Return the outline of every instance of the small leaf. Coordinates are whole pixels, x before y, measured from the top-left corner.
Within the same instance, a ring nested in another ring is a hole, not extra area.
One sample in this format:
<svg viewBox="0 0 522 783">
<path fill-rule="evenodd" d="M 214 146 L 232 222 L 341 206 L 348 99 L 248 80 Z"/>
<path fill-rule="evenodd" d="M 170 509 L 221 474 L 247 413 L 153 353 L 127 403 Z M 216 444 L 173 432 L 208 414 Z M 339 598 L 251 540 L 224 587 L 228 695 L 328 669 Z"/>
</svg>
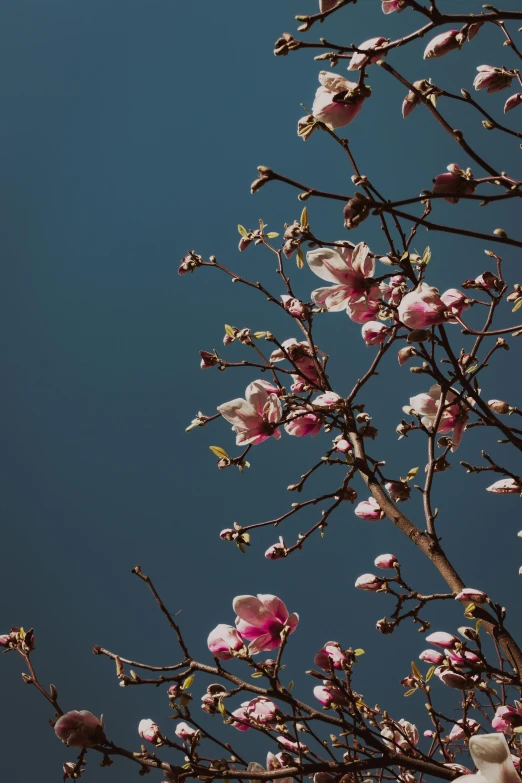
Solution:
<svg viewBox="0 0 522 783">
<path fill-rule="evenodd" d="M 256 339 L 261 339 L 265 337 L 266 336 L 266 332 L 264 331 L 260 331 L 259 332 L 255 332 L 252 336 Z"/>
<path fill-rule="evenodd" d="M 252 678 L 259 678 L 263 676 L 263 673 L 257 671 L 252 674 L 251 675 Z"/>
<path fill-rule="evenodd" d="M 302 269 L 304 266 L 304 255 L 302 250 L 300 246 L 297 251 L 296 258 L 296 264 L 298 269 Z M 522 303 L 522 298 L 521 301 Z"/>
<path fill-rule="evenodd" d="M 245 544 L 249 544 L 250 540 L 250 534 L 248 533 L 241 533 L 243 541 Z"/>
<path fill-rule="evenodd" d="M 268 239 L 274 239 L 280 236 L 278 232 L 270 232 L 266 235 Z"/>
<path fill-rule="evenodd" d="M 428 264 L 431 259 L 431 251 L 429 246 L 425 248 L 422 258 L 422 263 L 426 265 Z"/>
<path fill-rule="evenodd" d="M 435 671 L 436 666 L 431 666 L 426 675 L 425 680 L 427 682 L 432 678 Z"/>
<path fill-rule="evenodd" d="M 413 661 L 411 664 L 411 669 L 414 676 L 418 679 L 422 680 L 422 675 L 416 664 Z"/>
<path fill-rule="evenodd" d="M 244 227 L 240 224 L 238 224 L 238 230 L 239 234 L 243 237 L 247 237 L 248 235 L 248 233 Z"/>
<path fill-rule="evenodd" d="M 214 455 L 220 459 L 228 459 L 228 455 L 226 451 L 222 448 L 218 446 L 209 446 L 209 448 Z"/>
<path fill-rule="evenodd" d="M 300 219 L 300 223 L 304 228 L 308 228 L 309 226 L 309 221 L 308 214 L 306 206 L 305 206 L 302 211 Z"/>
<path fill-rule="evenodd" d="M 221 699 L 218 704 L 218 709 L 220 713 L 223 717 L 226 717 L 226 708 L 224 703 Z"/>
<path fill-rule="evenodd" d="M 294 685 L 294 681 L 290 681 L 290 682 L 287 687 L 287 690 L 290 691 L 293 689 Z"/>
<path fill-rule="evenodd" d="M 226 334 L 231 338 L 235 338 L 236 332 L 233 327 L 227 324 L 224 325 L 224 326 Z"/>
<path fill-rule="evenodd" d="M 418 473 L 419 469 L 418 467 L 414 467 L 409 471 L 405 478 L 405 481 L 408 482 L 412 480 Z"/>
<path fill-rule="evenodd" d="M 262 219 L 259 219 L 259 225 L 260 231 L 264 231 L 263 230 L 266 226 L 266 225 Z"/>
<path fill-rule="evenodd" d="M 518 299 L 514 306 L 512 310 L 512 312 L 516 312 L 521 306 L 522 308 L 522 297 Z"/>
<path fill-rule="evenodd" d="M 404 697 L 408 697 L 412 695 L 417 690 L 416 688 L 412 688 L 404 693 Z"/>
<path fill-rule="evenodd" d="M 183 683 L 182 688 L 183 690 L 187 690 L 190 688 L 194 681 L 195 677 L 192 675 L 185 679 Z"/>
<path fill-rule="evenodd" d="M 354 652 L 354 655 L 359 656 L 364 655 L 365 653 L 364 649 L 360 648 L 356 648 L 353 652 Z"/>
<path fill-rule="evenodd" d="M 475 630 L 478 634 L 483 621 L 479 619 L 478 621 L 477 619 Z"/>
</svg>

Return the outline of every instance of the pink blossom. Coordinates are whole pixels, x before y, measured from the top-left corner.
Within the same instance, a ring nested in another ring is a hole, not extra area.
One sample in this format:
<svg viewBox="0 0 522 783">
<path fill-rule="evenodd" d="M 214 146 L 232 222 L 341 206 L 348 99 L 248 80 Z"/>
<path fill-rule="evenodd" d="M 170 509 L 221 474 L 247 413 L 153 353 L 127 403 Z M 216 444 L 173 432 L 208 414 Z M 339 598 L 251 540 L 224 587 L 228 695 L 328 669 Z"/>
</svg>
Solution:
<svg viewBox="0 0 522 783">
<path fill-rule="evenodd" d="M 340 452 L 345 453 L 351 450 L 352 446 L 349 441 L 339 435 L 334 442 L 336 450 Z"/>
<path fill-rule="evenodd" d="M 281 715 L 279 708 L 271 701 L 263 697 L 257 697 L 250 701 L 245 708 L 245 714 L 250 721 L 261 725 L 276 723 L 280 719 Z"/>
<path fill-rule="evenodd" d="M 446 433 L 452 432 L 452 451 L 456 450 L 461 440 L 469 414 L 469 408 L 464 407 L 462 403 L 451 403 L 457 395 L 450 389 L 446 394 L 444 402 L 444 409 L 438 425 L 437 432 Z M 444 400 L 440 385 L 434 384 L 427 393 L 420 394 L 410 398 L 410 405 L 421 418 L 422 424 L 428 429 L 432 430 L 438 415 L 439 409 Z"/>
<path fill-rule="evenodd" d="M 498 290 L 500 286 L 499 278 L 490 271 L 486 271 L 477 277 L 474 282 L 477 286 L 486 290 Z"/>
<path fill-rule="evenodd" d="M 474 683 L 465 675 L 451 670 L 442 666 L 435 668 L 435 674 L 441 681 L 446 686 L 461 690 L 466 690 L 472 688 Z"/>
<path fill-rule="evenodd" d="M 366 501 L 360 502 L 354 510 L 354 513 L 360 518 L 369 522 L 373 522 L 381 520 L 385 518 L 386 514 L 382 511 L 377 502 L 372 496 Z"/>
<path fill-rule="evenodd" d="M 479 771 L 477 775 L 465 775 L 456 779 L 455 783 L 461 782 L 466 783 L 520 783 L 520 779 L 515 769 L 508 745 L 504 736 L 497 734 L 488 734 L 471 737 L 469 741 L 469 749 L 474 762 Z"/>
<path fill-rule="evenodd" d="M 322 408 L 329 409 L 336 407 L 342 400 L 341 396 L 334 392 L 330 391 L 325 393 L 317 396 L 313 401 L 313 406 Z"/>
<path fill-rule="evenodd" d="M 380 290 L 378 285 L 372 281 L 375 270 L 375 261 L 371 256 L 366 243 L 360 243 L 354 247 L 350 244 L 338 242 L 331 248 L 320 248 L 309 251 L 306 257 L 311 271 L 322 279 L 335 284 L 332 286 L 316 289 L 311 296 L 316 305 L 331 312 L 347 311 L 351 319 L 359 323 L 373 320 L 379 309 Z"/>
<path fill-rule="evenodd" d="M 242 445 L 250 444 L 257 445 L 271 437 L 280 438 L 280 433 L 277 426 L 282 416 L 282 406 L 276 394 L 268 393 L 262 382 L 254 381 L 246 388 L 245 399 L 237 398 L 221 405 L 217 409 L 226 420 L 233 425 L 232 429 L 236 434 L 236 445 Z"/>
<path fill-rule="evenodd" d="M 227 541 L 231 541 L 235 540 L 236 537 L 237 539 L 238 534 L 236 530 L 229 528 L 225 528 L 227 529 L 224 529 L 220 532 L 219 537 L 223 540 Z"/>
<path fill-rule="evenodd" d="M 298 299 L 292 297 L 288 295 L 281 295 L 281 299 L 283 303 L 284 308 L 293 316 L 299 319 L 304 319 L 306 316 L 306 310 L 302 302 Z"/>
<path fill-rule="evenodd" d="M 284 558 L 286 555 L 286 546 L 282 540 L 278 543 L 274 544 L 267 549 L 265 553 L 265 558 L 272 560 L 276 560 Z"/>
<path fill-rule="evenodd" d="M 463 42 L 463 37 L 459 30 L 449 30 L 438 35 L 429 42 L 424 52 L 424 59 L 436 58 L 441 57 L 455 49 L 460 49 Z"/>
<path fill-rule="evenodd" d="M 469 733 L 473 734 L 480 730 L 480 725 L 475 719 L 459 719 L 455 725 L 452 728 L 448 736 L 451 741 L 456 741 L 464 739 Z M 468 734 L 466 734 L 464 727 L 468 729 Z"/>
<path fill-rule="evenodd" d="M 517 707 L 505 706 L 501 706 L 497 707 L 494 717 L 492 721 L 492 726 L 497 732 L 510 733 L 514 727 L 518 727 L 522 726 L 522 706 L 520 702 L 516 702 Z"/>
<path fill-rule="evenodd" d="M 504 113 L 510 111 L 515 108 L 522 103 L 522 93 L 516 93 L 508 98 L 505 104 L 504 109 Z"/>
<path fill-rule="evenodd" d="M 455 316 L 461 317 L 463 311 L 469 307 L 467 300 L 466 294 L 459 290 L 454 288 L 446 290 L 441 296 L 441 299 L 444 303 L 451 314 Z M 456 321 L 450 318 L 449 321 L 455 323 Z"/>
<path fill-rule="evenodd" d="M 363 574 L 356 579 L 355 586 L 357 588 L 366 591 L 376 591 L 382 588 L 385 583 L 378 577 L 372 574 Z"/>
<path fill-rule="evenodd" d="M 269 594 L 256 596 L 244 595 L 236 597 L 233 602 L 233 608 L 237 615 L 236 620 L 236 627 L 241 638 L 250 640 L 249 651 L 251 655 L 264 651 L 268 651 L 278 648 L 281 643 L 281 633 L 284 629 L 291 634 L 295 631 L 299 621 L 297 613 L 289 614 L 285 604 L 277 597 Z"/>
<path fill-rule="evenodd" d="M 496 494 L 521 494 L 522 488 L 519 482 L 512 478 L 506 478 L 497 481 L 493 484 L 487 487 L 487 491 Z"/>
<path fill-rule="evenodd" d="M 312 114 L 314 118 L 328 125 L 334 129 L 348 125 L 359 113 L 366 98 L 370 93 L 369 87 L 359 87 L 357 83 L 350 81 L 334 72 L 322 71 L 319 74 L 319 81 L 321 86 L 317 89 L 312 107 Z M 303 118 L 302 122 L 308 118 Z M 300 135 L 304 135 L 301 131 Z"/>
<path fill-rule="evenodd" d="M 231 713 L 233 719 L 230 724 L 233 727 L 240 731 L 247 731 L 252 728 L 249 722 L 248 717 L 245 710 L 249 703 L 248 701 L 242 703 L 241 707 L 237 709 Z"/>
<path fill-rule="evenodd" d="M 71 711 L 61 716 L 57 721 L 54 727 L 56 736 L 64 742 L 68 747 L 89 748 L 94 747 L 105 742 L 105 738 L 102 722 L 90 712 L 85 710 Z"/>
<path fill-rule="evenodd" d="M 419 734 L 416 726 L 405 719 L 401 719 L 391 727 L 386 727 L 380 731 L 383 737 L 385 745 L 392 750 L 399 751 L 407 753 L 417 746 L 419 739 Z"/>
<path fill-rule="evenodd" d="M 394 555 L 390 554 L 379 555 L 374 561 L 374 565 L 378 568 L 385 570 L 391 569 L 395 570 L 395 566 L 398 565 L 398 560 Z"/>
<path fill-rule="evenodd" d="M 386 53 L 379 53 L 372 55 L 371 51 L 381 46 L 385 43 L 389 41 L 389 39 L 382 37 L 375 37 L 360 44 L 357 48 L 364 51 L 355 52 L 352 56 L 347 70 L 359 70 L 364 66 L 374 63 L 386 55 Z M 363 52 L 370 52 L 367 54 Z"/>
<path fill-rule="evenodd" d="M 286 752 L 280 752 L 276 754 L 269 751 L 267 754 L 266 763 L 266 767 L 268 771 L 282 769 L 288 766 L 291 759 Z M 293 779 L 292 777 L 286 777 L 282 778 L 278 778 L 278 783 L 292 783 Z"/>
<path fill-rule="evenodd" d="M 441 648 L 446 649 L 450 649 L 454 648 L 456 643 L 459 641 L 458 638 L 446 632 L 435 632 L 426 637 L 427 642 Z"/>
<path fill-rule="evenodd" d="M 289 435 L 299 437 L 310 435 L 313 437 L 317 435 L 321 429 L 323 421 L 321 417 L 312 412 L 310 412 L 305 408 L 296 408 L 289 414 L 287 422 L 284 425 L 284 429 Z"/>
<path fill-rule="evenodd" d="M 394 502 L 403 502 L 408 500 L 411 494 L 411 490 L 407 482 L 399 481 L 393 481 L 385 483 L 385 488 L 393 501 Z"/>
<path fill-rule="evenodd" d="M 150 719 L 142 719 L 139 724 L 138 728 L 138 732 L 141 738 L 147 741 L 155 744 L 161 737 L 161 732 L 159 728 L 155 722 Z"/>
<path fill-rule="evenodd" d="M 480 663 L 480 658 L 474 653 L 470 651 L 461 652 L 453 650 L 446 650 L 445 653 L 446 658 L 453 664 L 456 666 L 472 666 L 475 664 Z"/>
<path fill-rule="evenodd" d="M 276 739 L 280 745 L 281 745 L 287 750 L 294 753 L 305 752 L 308 750 L 307 746 L 303 743 L 296 742 L 291 740 L 287 737 L 283 736 L 277 736 Z"/>
<path fill-rule="evenodd" d="M 306 341 L 299 342 L 294 338 L 289 338 L 282 343 L 281 347 L 272 352 L 270 359 L 271 364 L 286 360 L 288 358 L 305 378 L 315 385 L 319 383 L 319 376 L 316 364 L 313 357 L 311 349 Z M 293 375 L 294 385 L 299 384 L 302 388 L 298 389 L 292 388 L 295 393 L 298 393 L 304 389 L 306 385 L 303 378 L 299 375 Z"/>
<path fill-rule="evenodd" d="M 184 722 L 181 722 L 176 725 L 175 729 L 175 733 L 180 739 L 184 739 L 190 740 L 195 737 L 198 732 L 194 729 Z"/>
<path fill-rule="evenodd" d="M 415 290 L 411 291 L 403 297 L 398 307 L 398 315 L 401 322 L 406 326 L 412 329 L 418 329 L 440 324 L 446 321 L 446 317 L 447 307 L 440 297 L 438 289 L 421 282 Z"/>
<path fill-rule="evenodd" d="M 499 68 L 487 65 L 482 65 L 477 67 L 478 73 L 474 80 L 473 84 L 476 90 L 486 89 L 488 93 L 493 93 L 510 87 L 512 79 L 514 78 L 514 73 L 506 70 L 505 68 Z"/>
<path fill-rule="evenodd" d="M 398 305 L 406 291 L 406 280 L 404 276 L 400 275 L 393 275 L 388 282 L 385 281 L 381 282 L 379 287 L 382 296 L 391 304 Z"/>
<path fill-rule="evenodd" d="M 396 11 L 399 13 L 407 7 L 405 1 L 406 0 L 382 0 L 382 10 L 384 14 L 389 14 Z"/>
<path fill-rule="evenodd" d="M 465 588 L 456 595 L 455 600 L 465 603 L 473 602 L 479 604 L 485 603 L 487 599 L 487 594 L 482 591 L 471 588 Z"/>
<path fill-rule="evenodd" d="M 447 167 L 447 172 L 437 175 L 434 180 L 434 184 L 432 190 L 433 194 L 441 194 L 447 202 L 456 204 L 462 196 L 473 194 L 475 190 L 476 185 L 469 170 L 465 171 L 459 168 L 458 164 L 449 164 Z"/>
<path fill-rule="evenodd" d="M 330 685 L 328 680 L 323 681 L 323 686 L 315 686 L 313 692 L 315 697 L 324 707 L 329 708 L 333 703 L 340 706 L 348 704 L 349 701 L 345 693 L 340 688 Z"/>
<path fill-rule="evenodd" d="M 362 336 L 367 346 L 378 345 L 385 341 L 388 332 L 388 328 L 384 323 L 376 321 L 369 321 L 362 325 Z"/>
<path fill-rule="evenodd" d="M 435 650 L 427 649 L 420 653 L 419 659 L 425 662 L 435 665 L 440 665 L 444 660 L 444 655 Z"/>
<path fill-rule="evenodd" d="M 207 641 L 207 646 L 214 656 L 220 660 L 231 660 L 234 656 L 233 651 L 237 652 L 243 648 L 244 644 L 237 631 L 233 626 L 225 624 L 219 624 L 209 635 Z"/>
<path fill-rule="evenodd" d="M 329 672 L 332 665 L 334 669 L 339 670 L 343 668 L 343 664 L 347 662 L 347 657 L 338 643 L 330 641 L 326 643 L 322 649 L 314 656 L 314 663 L 321 668 Z"/>
</svg>

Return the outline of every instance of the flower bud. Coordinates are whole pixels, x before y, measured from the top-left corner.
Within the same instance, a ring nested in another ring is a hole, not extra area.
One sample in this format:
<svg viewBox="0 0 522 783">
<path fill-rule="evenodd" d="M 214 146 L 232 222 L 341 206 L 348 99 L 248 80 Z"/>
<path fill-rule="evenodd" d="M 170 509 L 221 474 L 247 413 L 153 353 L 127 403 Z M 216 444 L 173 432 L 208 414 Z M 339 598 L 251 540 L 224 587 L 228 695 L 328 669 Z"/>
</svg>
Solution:
<svg viewBox="0 0 522 783">
<path fill-rule="evenodd" d="M 346 694 L 341 689 L 331 685 L 330 685 L 326 679 L 323 686 L 315 686 L 313 692 L 315 697 L 324 707 L 329 708 L 333 703 L 341 706 L 347 704 L 348 700 Z"/>
<path fill-rule="evenodd" d="M 455 596 L 455 600 L 465 603 L 473 602 L 479 604 L 485 603 L 487 599 L 487 594 L 482 591 L 471 588 L 465 588 Z"/>
<path fill-rule="evenodd" d="M 355 586 L 357 588 L 366 591 L 376 591 L 382 588 L 385 583 L 378 577 L 372 574 L 363 574 L 356 579 Z"/>
<path fill-rule="evenodd" d="M 349 200 L 344 209 L 344 227 L 349 230 L 358 227 L 368 216 L 370 212 L 369 199 L 361 193 L 357 192 L 354 197 Z"/>
<path fill-rule="evenodd" d="M 517 107 L 522 101 L 522 94 L 516 93 L 508 98 L 505 104 L 504 109 L 504 113 L 506 113 Z"/>
<path fill-rule="evenodd" d="M 452 728 L 448 736 L 451 741 L 458 741 L 464 739 L 471 734 L 473 734 L 480 730 L 480 725 L 475 719 L 459 719 L 455 725 Z M 465 728 L 468 730 L 466 734 Z"/>
<path fill-rule="evenodd" d="M 268 548 L 265 553 L 265 558 L 272 560 L 277 560 L 286 557 L 286 546 L 282 543 L 276 543 Z"/>
<path fill-rule="evenodd" d="M 64 742 L 68 747 L 89 748 L 94 747 L 105 742 L 105 736 L 101 721 L 88 711 L 83 710 L 79 711 L 71 711 L 61 716 L 57 721 L 54 727 L 56 736 Z"/>
<path fill-rule="evenodd" d="M 292 297 L 288 295 L 281 295 L 281 299 L 284 307 L 293 317 L 298 318 L 302 320 L 306 317 L 306 309 L 302 302 L 298 299 Z"/>
<path fill-rule="evenodd" d="M 511 82 L 515 75 L 514 72 L 509 71 L 504 68 L 499 68 L 487 65 L 482 65 L 477 68 L 478 73 L 474 80 L 473 84 L 476 90 L 486 89 L 487 93 L 493 93 L 508 88 L 511 84 Z"/>
<path fill-rule="evenodd" d="M 209 635 L 207 641 L 207 646 L 214 656 L 220 660 L 229 660 L 234 657 L 233 652 L 237 652 L 241 650 L 244 645 L 235 628 L 232 626 L 224 624 L 219 624 Z"/>
<path fill-rule="evenodd" d="M 227 529 L 223 529 L 220 533 L 220 538 L 223 540 L 228 541 L 232 541 L 236 539 L 238 535 L 238 531 L 228 528 Z"/>
<path fill-rule="evenodd" d="M 459 30 L 449 30 L 438 35 L 429 42 L 424 52 L 424 59 L 436 58 L 441 57 L 453 50 L 461 48 L 464 39 Z"/>
<path fill-rule="evenodd" d="M 412 358 L 417 355 L 414 347 L 412 346 L 408 346 L 399 350 L 398 355 L 398 361 L 400 366 L 402 366 Z"/>
<path fill-rule="evenodd" d="M 494 399 L 488 401 L 488 407 L 496 413 L 500 415 L 504 415 L 508 414 L 511 410 L 511 406 L 506 402 L 499 400 Z"/>
<path fill-rule="evenodd" d="M 180 264 L 178 271 L 178 275 L 183 275 L 190 272 L 191 274 L 197 267 L 201 266 L 202 261 L 202 257 L 193 252 L 190 252 L 183 258 Z"/>
<path fill-rule="evenodd" d="M 353 512 L 360 518 L 366 521 L 371 522 L 379 521 L 385 518 L 386 514 L 382 511 L 377 502 L 372 496 L 366 501 L 360 502 Z"/>
<path fill-rule="evenodd" d="M 346 486 L 339 491 L 336 495 L 336 499 L 341 499 L 345 501 L 353 503 L 357 498 L 357 492 L 351 486 Z"/>
<path fill-rule="evenodd" d="M 435 674 L 441 681 L 445 685 L 457 689 L 464 690 L 469 689 L 474 687 L 476 681 L 462 674 L 450 670 L 444 667 L 437 667 Z"/>
<path fill-rule="evenodd" d="M 380 345 L 385 340 L 388 333 L 388 328 L 384 323 L 376 321 L 369 321 L 362 325 L 362 336 L 367 346 Z"/>
<path fill-rule="evenodd" d="M 443 195 L 445 200 L 450 203 L 456 204 L 462 196 L 473 194 L 476 188 L 476 184 L 469 169 L 466 171 L 460 169 L 458 165 L 453 163 L 447 166 L 447 172 L 438 175 L 434 180 L 434 184 L 432 189 L 433 193 Z"/>
<path fill-rule="evenodd" d="M 398 565 L 398 560 L 394 555 L 390 554 L 384 554 L 380 555 L 375 559 L 374 564 L 376 567 L 384 570 L 395 569 L 395 566 Z"/>
<path fill-rule="evenodd" d="M 200 351 L 201 360 L 200 365 L 200 369 L 206 369 L 210 368 L 219 364 L 219 360 L 214 353 L 210 353 L 206 351 Z"/>
<path fill-rule="evenodd" d="M 138 732 L 141 738 L 151 743 L 156 744 L 158 740 L 161 740 L 161 732 L 157 724 L 150 719 L 144 719 L 140 721 L 138 728 Z"/>
<path fill-rule="evenodd" d="M 314 660 L 315 664 L 326 671 L 330 671 L 332 665 L 334 669 L 339 670 L 343 668 L 343 664 L 348 662 L 348 659 L 338 642 L 331 641 L 326 643 L 322 649 L 315 655 Z"/>
<path fill-rule="evenodd" d="M 383 618 L 376 623 L 376 628 L 380 633 L 384 635 L 388 635 L 392 634 L 395 628 L 395 623 L 390 621 L 385 618 Z"/>
<path fill-rule="evenodd" d="M 357 48 L 363 51 L 355 52 L 352 56 L 347 70 L 359 70 L 364 66 L 374 63 L 381 58 L 386 56 L 386 53 L 377 53 L 372 56 L 371 51 L 372 50 L 381 46 L 390 40 L 382 37 L 375 37 L 360 44 Z M 365 53 L 367 51 L 370 53 Z"/>
<path fill-rule="evenodd" d="M 419 659 L 428 663 L 435 665 L 440 665 L 444 660 L 444 655 L 434 650 L 428 649 L 419 654 Z"/>
<path fill-rule="evenodd" d="M 411 493 L 411 489 L 407 482 L 400 481 L 392 481 L 385 484 L 385 488 L 393 501 L 396 502 L 404 502 L 408 500 Z"/>
<path fill-rule="evenodd" d="M 499 290 L 501 287 L 501 283 L 498 277 L 489 271 L 485 271 L 485 272 L 478 276 L 474 281 L 477 287 L 479 287 L 485 290 Z"/>
<path fill-rule="evenodd" d="M 505 478 L 498 481 L 488 487 L 486 491 L 496 494 L 521 494 L 522 488 L 522 483 L 512 478 Z"/>
<path fill-rule="evenodd" d="M 426 637 L 427 642 L 436 646 L 446 649 L 453 648 L 459 640 L 453 635 L 446 632 L 435 632 Z"/>
<path fill-rule="evenodd" d="M 199 733 L 185 722 L 181 722 L 176 725 L 175 729 L 175 733 L 180 739 L 187 740 L 191 740 Z"/>
</svg>

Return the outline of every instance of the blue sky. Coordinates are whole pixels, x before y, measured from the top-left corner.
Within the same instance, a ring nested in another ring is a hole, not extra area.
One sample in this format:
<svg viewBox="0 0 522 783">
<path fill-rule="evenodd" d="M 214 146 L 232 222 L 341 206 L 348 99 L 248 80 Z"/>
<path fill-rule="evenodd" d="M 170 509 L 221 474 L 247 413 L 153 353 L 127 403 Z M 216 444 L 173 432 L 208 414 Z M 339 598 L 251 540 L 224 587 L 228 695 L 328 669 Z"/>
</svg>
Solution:
<svg viewBox="0 0 522 783">
<path fill-rule="evenodd" d="M 233 522 L 250 523 L 280 515 L 293 500 L 286 491 L 328 443 L 327 435 L 304 442 L 287 438 L 255 448 L 248 472 L 218 471 L 208 446 L 216 443 L 235 453 L 227 423 L 185 434 L 184 429 L 199 409 L 212 414 L 219 403 L 242 394 L 252 372 L 200 373 L 198 350 L 221 346 L 224 323 L 276 331 L 288 328 L 256 293 L 240 291 L 213 271 L 179 279 L 178 261 L 190 248 L 266 283 L 280 294 L 272 260 L 257 249 L 237 253 L 237 223 L 254 228 L 261 217 L 276 232 L 300 214 L 296 193 L 276 183 L 252 197 L 248 190 L 259 163 L 321 188 L 352 192 L 351 173 L 339 149 L 322 133 L 305 144 L 295 134 L 302 103 L 311 105 L 320 67 L 306 52 L 275 59 L 272 44 L 283 31 L 294 31 L 293 15 L 315 11 L 313 0 L 263 3 L 155 0 L 91 0 L 87 2 L 19 0 L 3 3 L 0 55 L 0 88 L 3 104 L 0 209 L 4 285 L 0 310 L 3 369 L 3 591 L 0 599 L 2 632 L 14 625 L 35 626 L 38 647 L 36 661 L 43 683 L 55 682 L 65 708 L 104 713 L 110 738 L 136 750 L 138 720 L 148 716 L 170 729 L 168 701 L 163 690 L 119 689 L 110 662 L 91 656 L 93 643 L 150 663 L 173 663 L 177 654 L 172 638 L 142 585 L 129 572 L 137 562 L 153 577 L 199 655 L 208 655 L 204 639 L 216 623 L 233 621 L 231 600 L 238 593 L 274 592 L 302 617 L 288 671 L 306 701 L 313 685 L 302 674 L 327 639 L 367 650 L 359 670 L 358 689 L 400 717 L 411 717 L 426 729 L 422 705 L 404 701 L 399 682 L 424 644 L 412 627 L 384 639 L 373 626 L 392 607 L 386 598 L 357 593 L 352 584 L 380 552 L 393 552 L 407 564 L 406 574 L 422 591 L 442 588 L 438 577 L 390 524 L 368 525 L 357 519 L 347 503 L 332 520 L 326 536 L 285 562 L 267 562 L 262 555 L 280 531 L 291 541 L 317 518 L 313 512 L 279 530 L 260 530 L 246 556 L 218 540 L 218 532 Z M 511 605 L 511 627 L 520 625 L 518 568 L 522 560 L 518 498 L 487 496 L 485 478 L 465 476 L 458 459 L 476 460 L 483 446 L 504 457 L 494 440 L 473 429 L 435 490 L 443 540 L 468 583 Z M 403 121 L 399 112 L 405 90 L 379 69 L 371 70 L 373 95 L 347 133 L 361 169 L 391 198 L 414 196 L 452 161 L 467 167 L 471 162 L 422 108 Z M 20 661 L 13 654 L 1 660 L 3 756 L 0 765 L 5 778 L 18 779 L 29 745 L 39 759 L 39 781 L 59 780 L 61 762 L 70 757 L 47 726 L 47 705 L 20 680 Z M 365 401 L 381 433 L 376 448 L 397 476 L 425 462 L 421 437 L 398 442 L 394 433 L 404 404 L 427 385 L 390 358 L 386 380 L 369 388 Z M 513 65 L 497 31 L 483 32 L 460 53 L 423 64 L 423 41 L 389 59 L 412 80 L 427 77 L 448 88 L 471 87 L 477 64 Z M 345 394 L 371 360 L 357 327 L 341 313 L 321 318 L 315 335 L 321 348 L 332 355 L 330 369 L 336 390 Z M 487 269 L 483 243 L 418 231 L 418 249 L 432 248 L 429 282 L 445 289 Z M 345 9 L 315 33 L 349 44 L 410 29 L 411 15 L 384 17 L 376 0 Z M 492 163 L 520 177 L 519 144 L 486 129 L 460 105 L 443 108 Z M 433 218 L 490 232 L 499 226 L 516 235 L 519 222 L 511 207 L 437 203 Z M 485 395 L 517 402 L 520 374 L 514 350 L 500 357 L 484 381 Z M 339 204 L 309 201 L 310 220 L 319 237 L 346 239 Z M 377 221 L 371 219 L 347 238 L 386 251 Z M 317 281 L 307 269 L 292 274 L 296 288 L 305 300 Z M 123 762 L 97 774 L 110 782 L 127 780 L 131 770 Z M 516 282 L 518 250 L 504 252 L 507 279 Z M 460 612 L 452 608 L 444 622 L 433 612 L 433 628 L 460 624 Z M 479 98 L 498 112 L 509 93 Z M 244 739 L 251 757 L 261 761 L 267 749 Z M 407 510 L 419 521 L 420 502 L 412 499 Z M 194 692 L 205 692 L 202 677 Z"/>
</svg>

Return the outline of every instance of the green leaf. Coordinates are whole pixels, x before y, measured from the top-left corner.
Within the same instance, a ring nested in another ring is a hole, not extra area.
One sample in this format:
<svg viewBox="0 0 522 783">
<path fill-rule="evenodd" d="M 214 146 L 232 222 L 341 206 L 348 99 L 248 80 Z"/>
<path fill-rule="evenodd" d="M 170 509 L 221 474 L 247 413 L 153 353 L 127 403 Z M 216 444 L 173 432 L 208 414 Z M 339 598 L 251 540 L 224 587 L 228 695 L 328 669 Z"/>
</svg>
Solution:
<svg viewBox="0 0 522 783">
<path fill-rule="evenodd" d="M 298 269 L 302 269 L 304 266 L 304 255 L 302 250 L 300 246 L 297 251 L 296 258 L 296 264 Z"/>
<path fill-rule="evenodd" d="M 436 666 L 431 666 L 426 675 L 425 680 L 427 682 L 431 679 L 435 671 Z"/>
<path fill-rule="evenodd" d="M 290 682 L 287 687 L 287 690 L 290 691 L 293 689 L 294 685 L 294 681 L 290 681 Z"/>
<path fill-rule="evenodd" d="M 252 674 L 251 675 L 252 678 L 259 678 L 263 676 L 263 673 L 257 671 Z"/>
<path fill-rule="evenodd" d="M 238 230 L 239 234 L 243 237 L 247 237 L 248 235 L 248 233 L 244 227 L 240 224 L 238 224 Z"/>
<path fill-rule="evenodd" d="M 359 656 L 364 655 L 365 653 L 364 649 L 360 648 L 356 648 L 353 652 L 354 652 L 354 655 Z"/>
<path fill-rule="evenodd" d="M 412 695 L 417 690 L 416 688 L 412 688 L 404 693 L 404 697 L 408 697 Z"/>
<path fill-rule="evenodd" d="M 277 232 L 269 232 L 266 236 L 268 237 L 266 238 L 273 239 L 279 237 L 279 233 Z"/>
<path fill-rule="evenodd" d="M 418 679 L 422 679 L 422 675 L 416 664 L 413 661 L 411 664 L 411 669 L 414 676 Z"/>
<path fill-rule="evenodd" d="M 218 704 L 218 709 L 221 715 L 225 718 L 226 716 L 226 708 L 224 703 L 221 699 Z"/>
<path fill-rule="evenodd" d="M 209 446 L 209 448 L 214 455 L 220 459 L 228 459 L 228 455 L 226 451 L 222 448 L 217 446 Z"/>
<path fill-rule="evenodd" d="M 307 209 L 308 208 L 304 207 L 301 214 L 300 221 L 301 226 L 308 228 L 309 226 L 309 221 Z"/>
<path fill-rule="evenodd" d="M 409 471 L 405 478 L 405 481 L 408 482 L 415 478 L 418 473 L 419 469 L 418 467 L 414 467 Z"/>
<path fill-rule="evenodd" d="M 236 332 L 233 327 L 225 323 L 224 328 L 226 333 L 229 337 L 234 338 L 235 338 Z"/>
<path fill-rule="evenodd" d="M 428 264 L 431 259 L 431 251 L 429 246 L 425 248 L 422 258 L 422 263 L 426 265 Z"/>
<path fill-rule="evenodd" d="M 513 308 L 512 307 L 512 312 L 516 312 L 521 306 L 522 308 L 522 297 L 516 301 L 516 302 Z"/>
<path fill-rule="evenodd" d="M 252 337 L 253 336 L 256 339 L 261 339 L 265 337 L 266 335 L 266 331 L 260 331 L 253 333 Z"/>
<path fill-rule="evenodd" d="M 183 683 L 182 688 L 183 690 L 187 690 L 190 688 L 194 681 L 195 677 L 192 675 L 185 679 Z"/>
</svg>

